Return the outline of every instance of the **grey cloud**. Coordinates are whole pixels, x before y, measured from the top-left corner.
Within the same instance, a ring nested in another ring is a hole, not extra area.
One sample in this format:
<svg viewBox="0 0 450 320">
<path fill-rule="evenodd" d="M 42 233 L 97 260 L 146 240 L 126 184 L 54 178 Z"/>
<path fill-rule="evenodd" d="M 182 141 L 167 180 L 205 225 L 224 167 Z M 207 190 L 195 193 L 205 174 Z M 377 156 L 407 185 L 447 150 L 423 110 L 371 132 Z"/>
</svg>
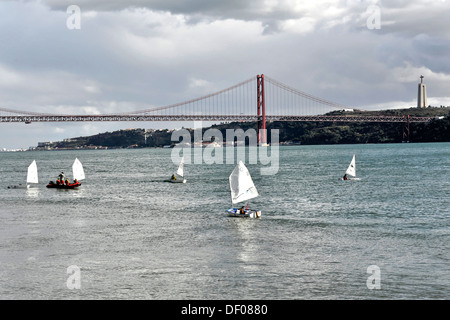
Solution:
<svg viewBox="0 0 450 320">
<path fill-rule="evenodd" d="M 440 36 L 450 37 L 450 28 L 448 28 L 448 20 L 445 14 L 450 8 L 450 3 L 446 1 L 406 1 L 402 0 L 388 1 L 369 1 L 347 0 L 325 1 L 314 1 L 314 5 L 310 5 L 305 1 L 294 2 L 290 1 L 278 1 L 274 2 L 255 0 L 241 1 L 237 0 L 189 0 L 185 1 L 173 0 L 134 0 L 130 1 L 120 0 L 104 0 L 94 1 L 80 0 L 76 1 L 68 0 L 44 0 L 43 2 L 54 10 L 65 11 L 69 5 L 76 4 L 84 11 L 111 12 L 139 8 L 185 15 L 187 22 L 195 24 L 199 21 L 221 19 L 233 19 L 249 21 L 260 21 L 265 27 L 265 33 L 280 32 L 280 23 L 292 19 L 296 19 L 304 17 L 312 17 L 317 20 L 317 28 L 324 27 L 330 24 L 335 25 L 338 20 L 357 31 L 366 27 L 367 16 L 366 11 L 372 4 L 378 6 L 381 11 L 382 28 L 379 33 L 387 33 L 396 32 L 409 36 L 413 36 L 419 33 L 428 33 Z M 341 16 L 329 17 L 325 11 L 334 8 L 343 12 Z M 296 6 L 305 7 L 299 10 Z M 337 21 L 329 21 L 333 18 Z M 320 8 L 319 12 L 316 8 Z"/>
<path fill-rule="evenodd" d="M 51 8 L 55 10 L 65 10 L 70 4 L 75 4 L 84 10 L 103 11 L 118 11 L 131 8 L 146 8 L 151 10 L 166 11 L 176 14 L 185 14 L 189 15 L 202 14 L 223 17 L 229 17 L 233 15 L 239 16 L 241 14 L 249 11 L 249 8 L 257 7 L 257 1 L 248 1 L 228 0 L 230 1 L 214 0 L 205 1 L 203 0 L 189 0 L 185 1 L 173 0 L 135 0 L 131 1 L 115 0 L 110 1 L 106 0 L 93 1 L 81 0 L 76 1 L 68 0 L 58 1 L 60 0 L 45 0 L 44 2 Z"/>
</svg>

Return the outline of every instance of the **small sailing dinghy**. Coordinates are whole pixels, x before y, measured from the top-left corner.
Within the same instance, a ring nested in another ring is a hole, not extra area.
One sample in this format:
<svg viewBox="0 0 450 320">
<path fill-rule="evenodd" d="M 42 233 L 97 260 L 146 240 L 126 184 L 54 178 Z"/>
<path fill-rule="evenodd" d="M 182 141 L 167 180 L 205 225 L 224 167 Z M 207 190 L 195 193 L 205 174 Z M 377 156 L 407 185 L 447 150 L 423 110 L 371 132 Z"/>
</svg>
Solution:
<svg viewBox="0 0 450 320">
<path fill-rule="evenodd" d="M 65 183 L 67 182 L 57 183 L 50 181 L 49 184 L 45 187 L 49 188 L 66 189 L 74 189 L 80 186 L 81 186 L 81 182 L 78 181 L 85 179 L 85 175 L 83 167 L 81 162 L 76 158 L 72 166 L 72 170 L 74 182 L 72 183 Z"/>
<path fill-rule="evenodd" d="M 359 180 L 359 178 L 356 178 L 356 167 L 355 156 L 357 155 L 353 155 L 352 161 L 350 163 L 345 173 L 343 178 L 340 179 L 344 180 Z M 352 177 L 354 178 L 349 178 L 348 175 Z"/>
<path fill-rule="evenodd" d="M 18 184 L 20 185 L 14 185 L 8 186 L 8 189 L 16 189 L 29 188 L 32 186 L 29 184 L 37 184 L 38 182 L 38 172 L 37 165 L 35 160 L 33 160 L 33 162 L 28 166 L 26 185 Z"/>
<path fill-rule="evenodd" d="M 258 197 L 259 195 L 248 170 L 242 161 L 239 161 L 238 165 L 235 168 L 229 177 L 229 181 L 231 194 L 231 199 L 233 205 L 240 202 L 244 202 L 251 199 Z M 236 217 L 261 218 L 261 211 L 249 209 L 247 203 L 247 208 L 244 209 L 244 205 L 240 208 L 231 208 L 227 210 L 228 216 Z"/>
<path fill-rule="evenodd" d="M 76 158 L 72 166 L 73 179 L 76 180 L 80 181 L 85 179 L 85 175 L 83 167 L 81 162 Z"/>
<path fill-rule="evenodd" d="M 172 175 L 170 179 L 165 181 L 167 181 L 173 183 L 186 183 L 186 179 L 184 177 L 184 157 L 182 157 L 178 168 L 176 172 Z"/>
<path fill-rule="evenodd" d="M 29 165 L 27 173 L 27 188 L 31 187 L 30 186 L 30 184 L 38 184 L 38 172 L 37 165 L 35 160 L 33 160 L 33 162 Z"/>
</svg>

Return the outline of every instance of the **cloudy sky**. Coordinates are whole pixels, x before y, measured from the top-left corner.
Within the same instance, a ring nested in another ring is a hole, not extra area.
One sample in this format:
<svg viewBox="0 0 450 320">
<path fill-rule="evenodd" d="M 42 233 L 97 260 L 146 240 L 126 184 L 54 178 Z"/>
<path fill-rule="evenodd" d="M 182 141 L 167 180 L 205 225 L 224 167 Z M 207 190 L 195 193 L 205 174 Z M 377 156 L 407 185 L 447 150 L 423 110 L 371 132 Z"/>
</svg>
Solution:
<svg viewBox="0 0 450 320">
<path fill-rule="evenodd" d="M 430 105 L 450 105 L 450 21 L 450 0 L 394 0 L 390 1 L 332 0 L 303 1 L 299 0 L 141 0 L 59 1 L 53 0 L 25 1 L 0 1 L 0 108 L 49 113 L 96 114 L 133 111 L 181 102 L 223 89 L 262 73 L 297 89 L 341 104 L 369 110 L 415 106 L 419 77 L 424 74 Z M 66 123 L 0 124 L 0 148 L 17 148 L 35 146 L 40 141 L 52 141 L 133 127 L 156 128 L 181 125 L 158 123 L 94 123 Z M 71 4 L 80 8 L 79 30 L 71 12 L 66 11 Z"/>
</svg>

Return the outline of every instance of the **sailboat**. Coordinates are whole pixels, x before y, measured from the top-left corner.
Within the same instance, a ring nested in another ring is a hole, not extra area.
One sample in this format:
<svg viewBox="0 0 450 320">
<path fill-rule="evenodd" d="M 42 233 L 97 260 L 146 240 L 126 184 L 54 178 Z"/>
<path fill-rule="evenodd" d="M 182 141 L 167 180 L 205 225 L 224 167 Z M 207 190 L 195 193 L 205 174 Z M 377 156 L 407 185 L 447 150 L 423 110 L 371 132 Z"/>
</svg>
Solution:
<svg viewBox="0 0 450 320">
<path fill-rule="evenodd" d="M 230 175 L 229 180 L 231 195 L 231 199 L 233 205 L 240 202 L 244 202 L 251 199 L 255 198 L 259 196 L 258 192 L 254 184 L 250 174 L 247 168 L 241 160 L 238 164 L 234 169 Z M 236 217 L 240 217 L 261 218 L 261 211 L 248 209 L 248 203 L 246 210 L 242 205 L 241 209 L 235 208 L 231 208 L 226 210 L 229 216 Z"/>
<path fill-rule="evenodd" d="M 27 173 L 27 188 L 31 187 L 30 186 L 30 184 L 38 184 L 38 172 L 37 165 L 35 160 L 33 160 L 33 162 L 29 165 Z"/>
<path fill-rule="evenodd" d="M 182 157 L 178 168 L 176 172 L 172 175 L 172 177 L 168 180 L 166 181 L 173 183 L 186 183 L 186 179 L 184 177 L 184 157 Z"/>
<path fill-rule="evenodd" d="M 72 166 L 73 178 L 75 182 L 75 180 L 80 181 L 85 179 L 85 175 L 83 167 L 81 162 L 76 158 Z"/>
<path fill-rule="evenodd" d="M 49 182 L 46 187 L 48 188 L 67 189 L 73 189 L 78 187 L 82 185 L 81 184 L 80 180 L 81 180 L 85 179 L 85 175 L 83 167 L 81 162 L 76 158 L 72 166 L 72 170 L 74 182 L 72 183 L 55 183 L 52 181 Z"/>
<path fill-rule="evenodd" d="M 350 163 L 348 167 L 342 180 L 359 180 L 359 178 L 356 178 L 356 164 L 355 159 L 356 155 L 353 155 L 352 161 Z M 352 178 L 348 178 L 347 175 L 354 177 Z"/>
<path fill-rule="evenodd" d="M 33 162 L 28 166 L 26 185 L 18 184 L 20 185 L 12 185 L 8 186 L 8 189 L 14 189 L 29 188 L 32 186 L 29 184 L 37 184 L 38 182 L 38 174 L 37 165 L 35 160 L 33 160 Z"/>
</svg>

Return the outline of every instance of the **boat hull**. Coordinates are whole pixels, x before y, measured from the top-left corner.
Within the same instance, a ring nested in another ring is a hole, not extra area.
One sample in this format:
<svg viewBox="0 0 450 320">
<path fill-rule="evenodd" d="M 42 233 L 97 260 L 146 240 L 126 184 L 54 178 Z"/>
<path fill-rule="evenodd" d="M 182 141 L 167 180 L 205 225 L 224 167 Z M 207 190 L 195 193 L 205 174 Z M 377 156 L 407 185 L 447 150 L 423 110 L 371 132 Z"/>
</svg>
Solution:
<svg viewBox="0 0 450 320">
<path fill-rule="evenodd" d="M 65 185 L 67 184 L 62 185 L 53 183 L 49 183 L 46 187 L 48 188 L 65 189 L 74 189 L 82 185 L 81 184 L 80 182 L 77 183 L 71 184 Z"/>
<path fill-rule="evenodd" d="M 11 189 L 27 189 L 28 187 L 27 185 L 23 185 L 19 184 L 20 185 L 10 185 L 6 188 Z"/>
<path fill-rule="evenodd" d="M 260 218 L 261 216 L 261 211 L 259 210 L 244 210 L 244 213 L 240 213 L 238 208 L 231 208 L 227 210 L 226 211 L 229 217 L 249 218 Z"/>
<path fill-rule="evenodd" d="M 170 179 L 165 181 L 168 181 L 166 182 L 175 183 L 186 183 L 186 179 L 180 179 L 174 180 Z"/>
</svg>

